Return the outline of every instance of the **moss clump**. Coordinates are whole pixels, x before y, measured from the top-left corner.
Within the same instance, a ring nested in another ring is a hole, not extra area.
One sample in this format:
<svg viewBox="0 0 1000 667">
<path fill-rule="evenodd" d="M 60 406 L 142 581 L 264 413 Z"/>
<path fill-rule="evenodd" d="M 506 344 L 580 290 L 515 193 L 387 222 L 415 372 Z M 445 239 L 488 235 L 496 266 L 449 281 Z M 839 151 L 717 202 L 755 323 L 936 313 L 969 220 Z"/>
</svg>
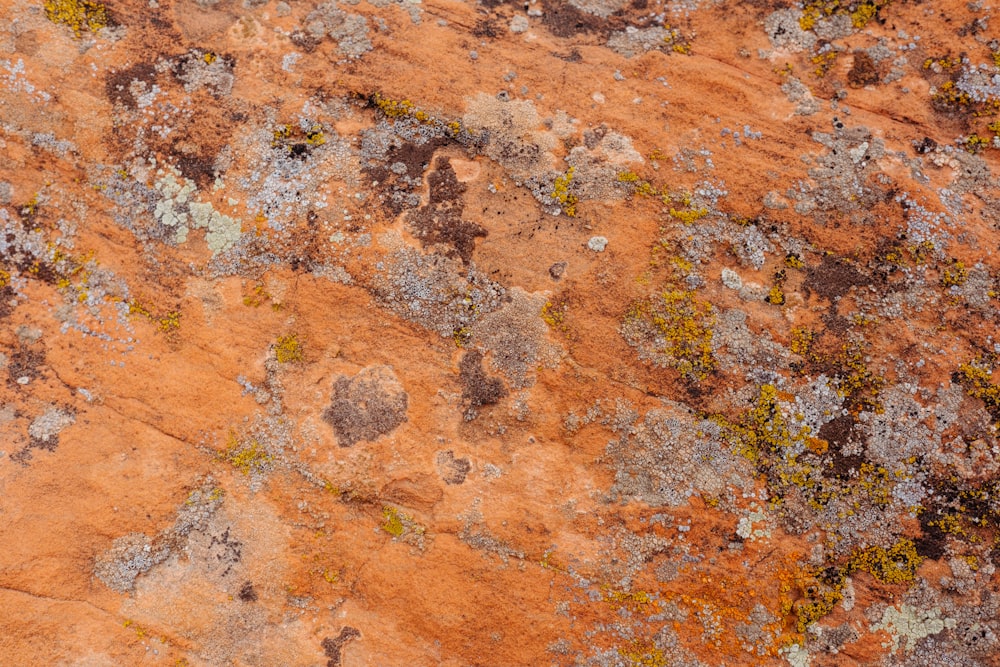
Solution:
<svg viewBox="0 0 1000 667">
<path fill-rule="evenodd" d="M 303 361 L 304 357 L 302 347 L 295 334 L 279 337 L 275 345 L 275 358 L 280 363 L 290 363 Z"/>
<path fill-rule="evenodd" d="M 106 7 L 102 4 L 88 0 L 45 0 L 44 7 L 47 18 L 54 23 L 68 26 L 74 33 L 79 38 L 84 29 L 94 33 L 107 26 L 110 22 Z"/>
</svg>

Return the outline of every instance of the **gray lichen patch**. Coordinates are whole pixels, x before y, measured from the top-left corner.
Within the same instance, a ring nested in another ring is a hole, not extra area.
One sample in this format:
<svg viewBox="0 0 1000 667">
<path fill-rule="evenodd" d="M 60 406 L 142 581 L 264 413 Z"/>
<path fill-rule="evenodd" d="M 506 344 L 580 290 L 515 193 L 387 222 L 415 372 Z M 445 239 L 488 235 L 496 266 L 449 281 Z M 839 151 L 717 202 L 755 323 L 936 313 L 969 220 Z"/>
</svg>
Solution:
<svg viewBox="0 0 1000 667">
<path fill-rule="evenodd" d="M 469 101 L 463 123 L 472 133 L 488 132 L 489 142 L 484 151 L 486 155 L 503 166 L 513 177 L 523 179 L 550 171 L 554 165 L 554 157 L 551 151 L 557 146 L 557 139 L 554 134 L 541 128 L 541 118 L 532 101 L 524 100 L 500 99 L 481 93 Z"/>
<path fill-rule="evenodd" d="M 407 420 L 408 395 L 389 366 L 373 366 L 362 369 L 353 377 L 340 376 L 334 382 L 331 404 L 323 413 L 323 419 L 332 427 L 340 447 L 350 447 L 361 441 L 373 441 L 393 431 Z"/>
<path fill-rule="evenodd" d="M 28 435 L 36 445 L 42 448 L 54 448 L 58 441 L 59 433 L 76 421 L 73 414 L 57 407 L 51 407 L 44 413 L 33 420 L 28 429 Z"/>
<path fill-rule="evenodd" d="M 656 49 L 663 47 L 669 35 L 668 31 L 659 25 L 643 29 L 630 26 L 624 30 L 614 33 L 610 36 L 607 44 L 609 48 L 619 54 L 628 58 Z"/>
<path fill-rule="evenodd" d="M 733 453 L 721 437 L 719 427 L 711 421 L 696 419 L 680 404 L 669 404 L 662 408 L 649 410 L 640 421 L 634 412 L 627 410 L 621 414 L 627 421 L 618 420 L 618 437 L 608 443 L 605 452 L 615 471 L 615 481 L 611 491 L 612 495 L 623 500 L 635 498 L 652 505 L 684 506 L 692 495 L 705 494 L 712 497 L 724 496 L 732 489 L 751 489 L 753 485 L 753 469 L 747 460 Z"/>
<path fill-rule="evenodd" d="M 373 282 L 373 291 L 378 302 L 402 317 L 437 332 L 443 337 L 456 337 L 460 340 L 469 334 L 474 323 L 484 316 L 500 307 L 505 291 L 503 287 L 491 280 L 472 263 L 465 267 L 459 257 L 451 258 L 432 253 L 426 254 L 404 245 L 397 238 L 385 237 L 384 243 L 394 246 L 394 250 L 376 266 L 377 273 Z"/>
<path fill-rule="evenodd" d="M 107 587 L 119 593 L 131 592 L 135 585 L 136 578 L 165 560 L 169 555 L 169 551 L 162 546 L 154 547 L 149 537 L 141 533 L 130 533 L 114 540 L 111 549 L 99 556 L 95 564 L 94 573 Z"/>
<path fill-rule="evenodd" d="M 211 518 L 223 502 L 223 492 L 209 476 L 201 485 L 190 493 L 185 501 L 178 509 L 174 524 L 161 532 L 153 539 L 140 532 L 129 533 L 114 540 L 111 548 L 97 557 L 94 566 L 94 575 L 109 588 L 119 593 L 127 593 L 134 589 L 137 578 L 167 559 L 179 548 L 183 546 L 192 532 L 204 530 Z"/>
<path fill-rule="evenodd" d="M 352 59 L 359 58 L 374 47 L 368 37 L 367 18 L 357 14 L 350 14 L 338 8 L 336 1 L 332 0 L 320 5 L 306 16 L 303 22 L 304 39 L 314 44 L 328 36 L 337 43 L 340 54 Z"/>
<path fill-rule="evenodd" d="M 510 299 L 503 307 L 483 316 L 472 328 L 474 344 L 491 352 L 492 367 L 502 373 L 514 388 L 524 388 L 534 383 L 534 369 L 541 363 L 552 364 L 558 357 L 557 347 L 547 341 L 547 327 L 541 317 L 541 312 L 546 302 L 545 296 L 527 293 L 519 288 L 513 288 L 507 292 Z"/>
</svg>

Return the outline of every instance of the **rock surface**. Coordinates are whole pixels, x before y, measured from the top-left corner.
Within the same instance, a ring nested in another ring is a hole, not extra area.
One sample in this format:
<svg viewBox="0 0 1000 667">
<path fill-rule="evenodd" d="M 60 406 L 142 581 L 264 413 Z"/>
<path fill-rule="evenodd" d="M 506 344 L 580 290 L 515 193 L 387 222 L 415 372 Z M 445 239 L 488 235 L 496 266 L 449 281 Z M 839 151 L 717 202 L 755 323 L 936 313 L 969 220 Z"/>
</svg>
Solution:
<svg viewBox="0 0 1000 667">
<path fill-rule="evenodd" d="M 1000 445 L 999 232 L 1000 34 L 986 2 L 618 0 L 269 2 L 265 0 L 7 0 L 0 10 L 0 648 L 1 665 L 658 666 L 783 665 L 1000 665 Z"/>
</svg>

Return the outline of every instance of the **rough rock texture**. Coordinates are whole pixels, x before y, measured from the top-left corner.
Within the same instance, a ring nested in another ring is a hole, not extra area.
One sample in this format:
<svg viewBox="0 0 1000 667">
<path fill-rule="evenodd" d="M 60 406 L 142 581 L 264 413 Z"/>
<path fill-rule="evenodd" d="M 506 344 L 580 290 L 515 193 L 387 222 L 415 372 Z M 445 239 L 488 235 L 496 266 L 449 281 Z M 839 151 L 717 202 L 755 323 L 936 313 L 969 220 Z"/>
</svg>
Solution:
<svg viewBox="0 0 1000 667">
<path fill-rule="evenodd" d="M 1000 666 L 1000 339 L 1000 187 L 1000 19 L 986 2 L 878 0 L 530 0 L 355 0 L 296 3 L 270 0 L 3 0 L 0 20 L 0 665 L 535 666 L 910 665 Z"/>
</svg>

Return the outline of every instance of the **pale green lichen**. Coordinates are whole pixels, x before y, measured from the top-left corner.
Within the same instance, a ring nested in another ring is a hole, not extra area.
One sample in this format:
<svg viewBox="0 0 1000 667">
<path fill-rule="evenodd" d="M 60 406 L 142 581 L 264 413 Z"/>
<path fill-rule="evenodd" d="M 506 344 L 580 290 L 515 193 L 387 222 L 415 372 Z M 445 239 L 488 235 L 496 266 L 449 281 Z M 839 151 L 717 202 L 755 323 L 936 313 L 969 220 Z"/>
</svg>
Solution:
<svg viewBox="0 0 1000 667">
<path fill-rule="evenodd" d="M 229 249 L 238 241 L 241 233 L 241 221 L 218 212 L 210 202 L 193 201 L 198 192 L 194 182 L 181 176 L 176 170 L 171 169 L 167 171 L 158 171 L 159 177 L 154 183 L 154 189 L 162 195 L 154 210 L 154 216 L 159 223 L 174 229 L 174 240 L 177 244 L 186 242 L 190 229 L 206 229 L 206 243 L 214 255 Z"/>
<path fill-rule="evenodd" d="M 919 640 L 941 632 L 946 629 L 953 629 L 956 625 L 956 620 L 952 618 L 942 618 L 940 608 L 936 607 L 928 610 L 922 610 L 904 603 L 897 609 L 890 605 L 884 612 L 881 622 L 872 626 L 872 631 L 885 631 L 892 636 L 892 647 L 893 653 L 900 648 L 900 639 L 904 640 L 903 647 L 906 652 L 910 651 Z"/>
<path fill-rule="evenodd" d="M 190 203 L 189 208 L 193 228 L 207 228 L 206 242 L 210 250 L 215 254 L 225 251 L 237 242 L 241 233 L 241 221 L 222 214 L 215 210 L 211 203 L 199 203 Z"/>
</svg>

